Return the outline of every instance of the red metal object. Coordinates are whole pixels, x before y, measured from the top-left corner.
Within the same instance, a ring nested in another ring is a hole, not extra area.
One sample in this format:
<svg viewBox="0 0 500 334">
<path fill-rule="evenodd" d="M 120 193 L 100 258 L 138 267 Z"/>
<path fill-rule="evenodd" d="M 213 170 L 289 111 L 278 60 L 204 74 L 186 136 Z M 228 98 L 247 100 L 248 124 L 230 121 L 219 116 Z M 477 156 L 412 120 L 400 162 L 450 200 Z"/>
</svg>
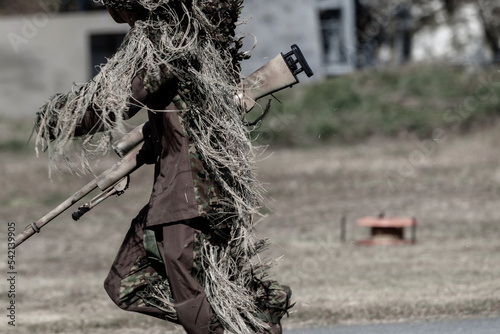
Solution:
<svg viewBox="0 0 500 334">
<path fill-rule="evenodd" d="M 370 239 L 356 241 L 357 244 L 364 245 L 408 245 L 416 243 L 416 230 L 417 222 L 415 218 L 406 218 L 397 217 L 393 218 L 379 217 L 364 217 L 357 220 L 356 225 L 364 227 L 370 227 L 371 236 Z M 405 239 L 404 234 L 404 229 L 408 227 L 411 228 L 411 239 Z"/>
</svg>

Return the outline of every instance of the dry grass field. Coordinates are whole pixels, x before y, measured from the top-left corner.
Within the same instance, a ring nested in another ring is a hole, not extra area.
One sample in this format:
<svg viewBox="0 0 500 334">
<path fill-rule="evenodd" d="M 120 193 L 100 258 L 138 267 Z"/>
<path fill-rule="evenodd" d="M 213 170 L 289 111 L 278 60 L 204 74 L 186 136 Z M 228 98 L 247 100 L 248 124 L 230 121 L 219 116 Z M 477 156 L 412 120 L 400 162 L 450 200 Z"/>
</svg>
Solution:
<svg viewBox="0 0 500 334">
<path fill-rule="evenodd" d="M 326 146 L 312 149 L 292 150 L 269 147 L 258 167 L 260 178 L 266 183 L 270 200 L 270 216 L 258 225 L 257 232 L 270 238 L 273 244 L 267 255 L 273 257 L 284 256 L 273 270 L 274 278 L 293 287 L 296 306 L 284 323 L 286 328 L 329 325 L 341 323 L 359 323 L 500 315 L 500 155 L 500 125 L 462 138 L 446 131 L 433 141 L 374 139 L 366 143 L 347 146 Z M 3 312 L 0 333 L 33 334 L 70 333 L 117 334 L 184 332 L 165 322 L 119 310 L 106 295 L 102 283 L 132 218 L 147 201 L 151 184 L 151 170 L 146 167 L 132 175 L 131 187 L 123 196 L 109 200 L 76 223 L 71 220 L 69 210 L 49 224 L 37 235 L 25 242 L 16 252 L 16 327 L 8 326 L 8 274 L 5 236 L 8 222 L 16 222 L 18 234 L 29 223 L 43 215 L 89 181 L 89 176 L 76 177 L 66 174 L 48 181 L 45 157 L 37 159 L 31 151 L 19 145 L 29 134 L 29 125 L 3 120 L 0 125 L 0 212 L 3 222 L 0 270 L 0 305 Z M 377 215 L 383 211 L 388 216 L 409 216 L 418 219 L 417 244 L 410 246 L 358 246 L 353 241 L 367 237 L 367 231 L 354 225 L 357 218 Z M 347 221 L 347 242 L 340 242 L 340 221 L 344 215 Z"/>
</svg>

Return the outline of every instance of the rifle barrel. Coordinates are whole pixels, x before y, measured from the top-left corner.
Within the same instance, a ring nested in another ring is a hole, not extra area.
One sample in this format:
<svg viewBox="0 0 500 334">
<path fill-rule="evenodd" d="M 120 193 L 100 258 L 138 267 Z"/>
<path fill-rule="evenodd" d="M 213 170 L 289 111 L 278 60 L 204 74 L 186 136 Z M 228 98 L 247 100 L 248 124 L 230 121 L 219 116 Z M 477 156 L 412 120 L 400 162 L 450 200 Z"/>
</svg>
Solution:
<svg viewBox="0 0 500 334">
<path fill-rule="evenodd" d="M 30 237 L 36 233 L 39 233 L 41 228 L 52 220 L 58 216 L 63 212 L 88 194 L 92 191 L 97 188 L 97 180 L 95 177 L 94 179 L 51 211 L 37 221 L 27 226 L 23 232 L 16 237 L 15 246 L 16 247 L 18 246 Z"/>
<path fill-rule="evenodd" d="M 118 181 L 131 173 L 144 164 L 140 153 L 141 149 L 141 145 L 138 145 L 125 156 L 101 174 L 71 196 L 47 214 L 37 221 L 27 226 L 23 232 L 16 237 L 15 248 L 36 233 L 40 232 L 41 228 L 84 197 L 97 188 L 104 190 L 113 185 Z"/>
</svg>

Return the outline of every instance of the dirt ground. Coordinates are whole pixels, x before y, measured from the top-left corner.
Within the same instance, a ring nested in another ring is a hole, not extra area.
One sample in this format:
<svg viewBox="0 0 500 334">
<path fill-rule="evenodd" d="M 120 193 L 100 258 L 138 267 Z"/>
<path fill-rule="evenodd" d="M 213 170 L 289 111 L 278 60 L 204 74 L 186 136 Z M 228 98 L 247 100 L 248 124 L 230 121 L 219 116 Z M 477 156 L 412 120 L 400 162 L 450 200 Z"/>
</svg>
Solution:
<svg viewBox="0 0 500 334">
<path fill-rule="evenodd" d="M 432 140 L 376 140 L 356 145 L 291 150 L 269 147 L 258 164 L 258 172 L 268 191 L 270 215 L 257 226 L 258 235 L 270 237 L 272 244 L 266 256 L 281 259 L 273 269 L 273 278 L 292 286 L 296 305 L 284 325 L 288 328 L 342 324 L 500 315 L 500 159 L 497 152 L 500 142 L 500 125 L 486 131 L 461 137 L 444 130 Z M 78 177 L 65 174 L 51 181 L 47 179 L 46 161 L 31 154 L 0 151 L 0 213 L 3 218 L 0 302 L 4 315 L 0 324 L 0 333 L 74 333 L 113 334 L 183 332 L 170 324 L 144 316 L 120 311 L 106 296 L 102 283 L 132 218 L 147 201 L 151 184 L 151 169 L 143 168 L 133 175 L 130 189 L 120 197 L 110 199 L 76 223 L 71 220 L 69 210 L 49 224 L 37 235 L 28 240 L 16 251 L 15 298 L 9 297 L 6 235 L 9 222 L 15 222 L 17 233 L 21 232 L 27 224 L 39 218 L 89 181 L 89 176 Z M 388 217 L 415 217 L 418 222 L 417 243 L 411 246 L 358 246 L 355 241 L 368 237 L 368 230 L 355 225 L 356 219 L 366 216 L 375 216 L 383 212 Z M 8 325 L 8 306 L 15 300 L 15 327 Z M 341 242 L 341 221 L 344 216 L 347 224 L 346 241 Z"/>
</svg>

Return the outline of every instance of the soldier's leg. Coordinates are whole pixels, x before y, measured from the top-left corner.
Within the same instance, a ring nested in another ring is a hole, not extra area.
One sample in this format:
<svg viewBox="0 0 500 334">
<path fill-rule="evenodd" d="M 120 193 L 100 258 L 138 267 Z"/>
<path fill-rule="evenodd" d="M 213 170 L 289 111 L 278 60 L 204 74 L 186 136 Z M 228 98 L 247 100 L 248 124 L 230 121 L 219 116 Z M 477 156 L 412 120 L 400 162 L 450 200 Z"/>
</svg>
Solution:
<svg viewBox="0 0 500 334">
<path fill-rule="evenodd" d="M 217 334 L 224 333 L 222 329 L 214 320 L 213 313 L 203 288 L 193 275 L 194 250 L 196 235 L 199 231 L 192 227 L 190 221 L 182 223 L 168 224 L 162 226 L 162 239 L 158 241 L 171 287 L 179 322 L 184 328 L 188 334 Z"/>
<path fill-rule="evenodd" d="M 110 297 L 117 306 L 124 310 L 137 312 L 164 319 L 166 319 L 164 312 L 155 307 L 147 306 L 141 298 L 135 293 L 143 288 L 147 283 L 146 279 L 152 277 L 155 273 L 148 260 L 144 249 L 143 240 L 143 228 L 147 213 L 147 207 L 145 207 L 132 222 L 131 226 L 124 239 L 104 284 L 105 289 Z M 171 318 L 167 320 L 173 321 Z"/>
</svg>

